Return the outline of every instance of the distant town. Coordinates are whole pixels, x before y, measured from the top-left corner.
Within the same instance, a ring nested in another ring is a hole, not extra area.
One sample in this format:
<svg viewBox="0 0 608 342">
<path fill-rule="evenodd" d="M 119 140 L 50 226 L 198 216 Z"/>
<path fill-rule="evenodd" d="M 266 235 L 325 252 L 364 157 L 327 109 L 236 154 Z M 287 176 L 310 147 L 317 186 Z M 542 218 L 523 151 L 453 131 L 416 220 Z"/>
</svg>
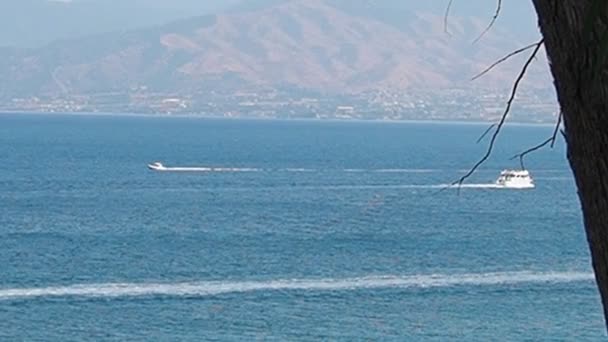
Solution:
<svg viewBox="0 0 608 342">
<path fill-rule="evenodd" d="M 397 91 L 380 91 L 349 95 L 323 94 L 311 92 L 291 90 L 243 91 L 216 91 L 184 95 L 149 91 L 145 88 L 133 90 L 129 93 L 118 92 L 40 97 L 14 98 L 0 103 L 0 112 L 82 113 L 116 113 L 174 115 L 197 115 L 209 117 L 252 118 L 372 120 L 445 120 L 468 121 L 493 121 L 498 119 L 504 111 L 508 99 L 509 91 L 481 89 L 418 90 L 409 92 Z M 557 106 L 550 91 L 520 91 L 514 102 L 510 117 L 511 121 L 545 123 L 554 122 L 557 114 Z"/>
</svg>

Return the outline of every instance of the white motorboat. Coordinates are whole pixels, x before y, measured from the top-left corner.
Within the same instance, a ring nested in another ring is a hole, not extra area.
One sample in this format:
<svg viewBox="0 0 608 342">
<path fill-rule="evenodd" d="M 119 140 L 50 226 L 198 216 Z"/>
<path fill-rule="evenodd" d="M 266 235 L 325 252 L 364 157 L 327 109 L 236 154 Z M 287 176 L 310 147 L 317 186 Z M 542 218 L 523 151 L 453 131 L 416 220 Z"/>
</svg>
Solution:
<svg viewBox="0 0 608 342">
<path fill-rule="evenodd" d="M 535 187 L 534 183 L 529 171 L 525 170 L 503 170 L 500 175 L 496 181 L 496 185 L 500 187 L 508 188 L 521 189 L 527 189 Z"/>
<path fill-rule="evenodd" d="M 147 165 L 149 169 L 154 171 L 177 172 L 206 172 L 219 171 L 232 170 L 230 169 L 215 168 L 205 167 L 172 167 L 166 166 L 160 162 L 156 162 Z"/>
<path fill-rule="evenodd" d="M 155 162 L 151 164 L 148 164 L 148 168 L 155 171 L 164 171 L 168 169 L 160 162 Z"/>
</svg>

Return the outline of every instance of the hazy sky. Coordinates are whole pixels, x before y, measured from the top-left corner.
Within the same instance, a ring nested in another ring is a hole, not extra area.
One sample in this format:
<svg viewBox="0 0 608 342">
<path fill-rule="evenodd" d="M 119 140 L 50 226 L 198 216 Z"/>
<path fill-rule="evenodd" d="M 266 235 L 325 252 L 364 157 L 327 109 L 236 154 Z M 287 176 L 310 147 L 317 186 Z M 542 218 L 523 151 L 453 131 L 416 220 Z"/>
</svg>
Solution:
<svg viewBox="0 0 608 342">
<path fill-rule="evenodd" d="M 12 45 L 27 46 L 38 46 L 60 38 L 66 38 L 95 33 L 130 29 L 157 25 L 183 18 L 202 15 L 218 11 L 235 5 L 239 0 L 70 0 L 0 0 L 0 46 Z"/>
<path fill-rule="evenodd" d="M 218 12 L 237 7 L 239 3 L 254 7 L 283 0 L 0 0 L 0 46 L 39 46 L 54 40 L 102 32 L 124 30 L 162 24 L 178 19 Z M 537 34 L 534 11 L 530 0 L 503 0 L 503 11 L 498 23 L 526 36 Z M 376 8 L 384 8 L 389 16 L 395 7 L 410 10 L 420 10 L 438 13 L 445 11 L 448 0 L 327 0 L 341 2 L 347 6 L 359 6 L 364 5 Z M 495 0 L 454 0 L 452 7 L 452 15 L 472 15 L 485 17 L 489 20 L 492 16 L 495 8 Z"/>
</svg>

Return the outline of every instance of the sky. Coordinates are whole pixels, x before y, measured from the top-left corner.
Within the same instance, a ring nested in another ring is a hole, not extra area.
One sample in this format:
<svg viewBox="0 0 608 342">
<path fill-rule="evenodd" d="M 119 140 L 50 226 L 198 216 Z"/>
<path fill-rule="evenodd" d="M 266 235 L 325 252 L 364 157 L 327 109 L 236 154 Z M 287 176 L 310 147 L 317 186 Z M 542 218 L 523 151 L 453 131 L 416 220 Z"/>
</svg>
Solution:
<svg viewBox="0 0 608 342">
<path fill-rule="evenodd" d="M 189 17 L 222 12 L 245 5 L 249 8 L 284 0 L 0 0 L 0 46 L 39 47 L 58 39 L 63 39 L 104 32 L 120 31 L 164 24 L 176 20 Z M 498 20 L 501 24 L 520 34 L 531 37 L 537 35 L 536 22 L 531 0 L 503 0 L 502 13 Z M 366 6 L 385 9 L 389 16 L 393 8 L 441 13 L 445 11 L 448 0 L 327 0 L 341 2 L 345 7 Z M 451 11 L 452 15 L 472 15 L 491 18 L 495 10 L 496 2 L 489 0 L 453 0 Z"/>
<path fill-rule="evenodd" d="M 0 46 L 11 46 L 34 47 L 43 45 L 55 40 L 76 37 L 90 34 L 114 31 L 119 31 L 158 25 L 184 18 L 203 15 L 220 11 L 232 6 L 240 0 L 60 0 L 0 0 Z"/>
</svg>

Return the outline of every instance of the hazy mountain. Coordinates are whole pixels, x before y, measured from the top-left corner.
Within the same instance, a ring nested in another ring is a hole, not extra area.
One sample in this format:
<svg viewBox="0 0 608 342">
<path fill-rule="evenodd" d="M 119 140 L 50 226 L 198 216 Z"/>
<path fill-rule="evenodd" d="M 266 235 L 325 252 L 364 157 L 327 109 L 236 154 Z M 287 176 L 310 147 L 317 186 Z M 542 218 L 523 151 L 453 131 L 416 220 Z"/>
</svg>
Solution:
<svg viewBox="0 0 608 342">
<path fill-rule="evenodd" d="M 288 1 L 267 0 L 249 2 L 221 15 L 192 18 L 153 28 L 117 33 L 111 33 L 57 42 L 36 50 L 4 49 L 0 58 L 0 93 L 3 97 L 51 94 L 120 91 L 145 87 L 150 90 L 180 92 L 199 89 L 290 86 L 323 91 L 352 92 L 379 89 L 399 89 L 485 86 L 501 87 L 510 85 L 522 62 L 521 56 L 497 69 L 473 84 L 468 79 L 496 59 L 512 50 L 528 44 L 537 34 L 531 21 L 526 35 L 510 29 L 499 20 L 494 28 L 476 45 L 471 43 L 487 24 L 491 16 L 492 8 L 486 6 L 490 15 L 465 15 L 455 7 L 449 19 L 449 35 L 444 31 L 444 14 L 423 5 L 413 8 L 411 1 L 383 6 L 364 1 L 328 0 L 300 0 Z M 546 86 L 548 79 L 545 62 L 539 61 L 530 71 L 528 86 Z"/>
<path fill-rule="evenodd" d="M 43 45 L 55 40 L 72 38 L 99 33 L 128 30 L 150 26 L 157 26 L 176 20 L 190 17 L 229 11 L 234 13 L 255 10 L 286 2 L 286 0 L 105 0 L 2 0 L 0 4 L 0 46 L 34 47 Z M 352 14 L 371 16 L 384 21 L 398 24 L 403 21 L 402 14 L 408 11 L 423 11 L 442 15 L 447 7 L 448 0 L 421 1 L 415 0 L 331 0 L 332 4 Z M 530 34 L 536 34 L 534 12 L 530 0 L 511 0 L 503 3 L 499 22 L 511 32 L 529 38 Z M 451 9 L 451 13 L 462 16 L 476 16 L 488 19 L 494 14 L 496 2 L 485 0 L 454 0 Z"/>
</svg>

